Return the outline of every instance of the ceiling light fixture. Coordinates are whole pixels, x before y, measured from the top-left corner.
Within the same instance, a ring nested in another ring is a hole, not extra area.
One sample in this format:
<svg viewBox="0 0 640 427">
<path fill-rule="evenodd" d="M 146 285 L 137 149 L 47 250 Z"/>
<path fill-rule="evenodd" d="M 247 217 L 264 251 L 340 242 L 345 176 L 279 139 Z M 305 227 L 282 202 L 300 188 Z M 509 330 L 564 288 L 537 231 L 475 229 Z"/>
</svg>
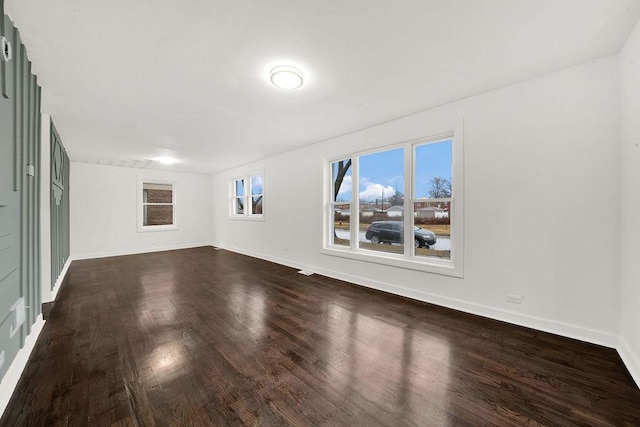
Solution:
<svg viewBox="0 0 640 427">
<path fill-rule="evenodd" d="M 301 71 L 294 67 L 290 66 L 279 66 L 272 69 L 270 75 L 271 81 L 273 85 L 279 88 L 286 89 L 296 89 L 302 86 L 303 82 L 303 76 Z"/>
<path fill-rule="evenodd" d="M 177 160 L 173 158 L 169 157 L 157 157 L 159 158 L 155 158 L 154 160 L 160 163 L 167 165 L 171 165 L 177 162 Z"/>
</svg>

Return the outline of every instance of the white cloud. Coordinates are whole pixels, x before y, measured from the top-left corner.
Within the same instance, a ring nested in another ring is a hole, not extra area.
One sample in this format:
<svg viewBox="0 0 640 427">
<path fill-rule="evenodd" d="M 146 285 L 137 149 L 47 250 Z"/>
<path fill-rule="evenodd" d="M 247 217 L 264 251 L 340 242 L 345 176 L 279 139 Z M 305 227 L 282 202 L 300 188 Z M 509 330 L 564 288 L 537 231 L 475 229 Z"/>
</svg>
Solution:
<svg viewBox="0 0 640 427">
<path fill-rule="evenodd" d="M 391 196 L 395 195 L 395 189 L 391 186 L 383 186 L 382 184 L 374 183 L 367 182 L 363 180 L 362 184 L 365 185 L 365 189 L 359 193 L 359 199 L 367 201 L 374 201 L 381 198 L 384 190 L 384 198 L 386 199 Z"/>
<path fill-rule="evenodd" d="M 348 176 L 344 176 L 344 177 L 338 192 L 338 196 L 351 192 L 352 188 L 352 176 L 350 175 L 346 175 Z"/>
</svg>

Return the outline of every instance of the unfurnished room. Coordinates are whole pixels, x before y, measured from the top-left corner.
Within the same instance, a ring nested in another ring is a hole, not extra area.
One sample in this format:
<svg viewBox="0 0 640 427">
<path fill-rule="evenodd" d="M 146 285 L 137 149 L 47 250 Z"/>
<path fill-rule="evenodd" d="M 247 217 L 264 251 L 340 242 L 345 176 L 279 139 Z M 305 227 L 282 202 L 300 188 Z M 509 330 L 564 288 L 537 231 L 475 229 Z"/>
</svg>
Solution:
<svg viewBox="0 0 640 427">
<path fill-rule="evenodd" d="M 640 0 L 360 0 L 312 2 L 288 0 L 86 1 L 0 0 L 0 426 L 429 426 L 478 425 L 512 426 L 640 426 Z"/>
</svg>

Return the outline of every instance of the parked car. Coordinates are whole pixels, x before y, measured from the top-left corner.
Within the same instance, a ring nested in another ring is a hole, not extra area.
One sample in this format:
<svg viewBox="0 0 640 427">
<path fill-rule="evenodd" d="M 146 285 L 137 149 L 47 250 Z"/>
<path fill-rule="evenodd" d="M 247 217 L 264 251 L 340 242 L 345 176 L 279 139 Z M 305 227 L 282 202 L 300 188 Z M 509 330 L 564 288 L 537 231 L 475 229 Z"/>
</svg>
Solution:
<svg viewBox="0 0 640 427">
<path fill-rule="evenodd" d="M 402 243 L 403 239 L 403 223 L 400 221 L 375 221 L 367 229 L 364 237 L 375 244 L 382 243 Z M 428 248 L 436 243 L 436 235 L 432 231 L 414 226 L 414 243 L 416 248 L 423 247 Z"/>
</svg>

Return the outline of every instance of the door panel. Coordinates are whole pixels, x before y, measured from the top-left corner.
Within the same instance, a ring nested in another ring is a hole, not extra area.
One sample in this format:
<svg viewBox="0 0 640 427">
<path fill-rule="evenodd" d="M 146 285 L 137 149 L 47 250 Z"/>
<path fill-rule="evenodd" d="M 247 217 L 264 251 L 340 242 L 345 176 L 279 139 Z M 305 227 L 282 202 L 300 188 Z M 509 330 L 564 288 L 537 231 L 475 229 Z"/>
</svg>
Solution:
<svg viewBox="0 0 640 427">
<path fill-rule="evenodd" d="M 6 90 L 0 97 L 0 245 L 0 352 L 5 350 L 5 364 L 0 371 L 1 378 L 20 347 L 20 335 L 18 334 L 11 338 L 9 332 L 12 320 L 10 309 L 21 295 L 20 246 L 21 221 L 20 214 L 20 193 L 14 190 L 15 184 L 17 162 L 16 155 L 16 142 L 14 136 L 15 125 L 14 102 L 14 68 L 12 63 L 8 61 L 2 69 L 0 77 L 5 85 Z M 5 30 L 3 34 L 14 47 L 13 31 L 5 31 L 10 28 L 5 18 L 4 26 Z"/>
<path fill-rule="evenodd" d="M 5 85 L 0 94 L 0 352 L 4 351 L 4 364 L 0 371 L 0 379 L 3 377 L 18 351 L 24 344 L 24 340 L 40 312 L 39 242 L 38 229 L 39 220 L 38 193 L 40 137 L 39 133 L 40 115 L 40 93 L 36 79 L 32 76 L 28 59 L 17 30 L 1 9 L 0 32 L 11 44 L 12 56 L 8 62 L 0 58 L 0 85 Z M 24 297 L 27 308 L 25 322 L 11 338 L 9 332 L 14 322 L 14 313 L 9 311 L 20 297 Z M 33 177 L 26 177 L 27 165 L 33 165 L 35 173 Z"/>
</svg>

